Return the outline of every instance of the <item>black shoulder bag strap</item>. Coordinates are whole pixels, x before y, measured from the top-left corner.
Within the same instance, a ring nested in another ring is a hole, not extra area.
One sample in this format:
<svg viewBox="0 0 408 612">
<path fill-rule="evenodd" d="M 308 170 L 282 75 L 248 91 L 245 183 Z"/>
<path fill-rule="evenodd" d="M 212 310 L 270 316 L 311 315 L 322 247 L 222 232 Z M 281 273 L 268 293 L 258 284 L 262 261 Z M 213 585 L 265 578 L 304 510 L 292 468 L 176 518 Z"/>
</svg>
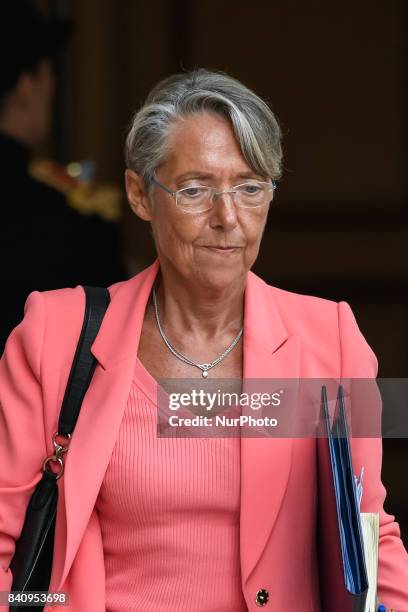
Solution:
<svg viewBox="0 0 408 612">
<path fill-rule="evenodd" d="M 96 363 L 90 349 L 97 335 L 110 300 L 109 291 L 103 288 L 93 287 L 84 287 L 86 295 L 86 303 L 84 321 L 80 337 L 68 381 L 61 409 L 58 425 L 59 434 L 66 437 L 73 432 L 78 418 L 84 396 L 89 386 L 95 369 Z"/>
<path fill-rule="evenodd" d="M 10 602 L 10 612 L 26 609 L 24 595 L 25 591 L 48 591 L 53 561 L 54 538 L 58 493 L 57 480 L 63 475 L 64 467 L 62 459 L 63 453 L 67 452 L 69 445 L 63 446 L 56 440 L 57 432 L 53 435 L 54 455 L 45 459 L 43 466 L 43 476 L 36 486 L 29 503 L 20 537 L 16 544 L 15 551 L 10 567 L 13 577 L 12 591 L 23 593 L 20 598 Z M 77 422 L 83 399 L 91 381 L 96 365 L 96 361 L 90 350 L 99 330 L 110 301 L 109 291 L 104 288 L 84 286 L 86 297 L 85 313 L 82 329 L 70 372 L 58 422 L 58 436 L 70 438 Z M 60 470 L 59 474 L 46 468 L 49 461 L 58 462 Z M 42 611 L 47 601 L 41 599 L 38 606 L 29 608 L 34 612 Z"/>
</svg>

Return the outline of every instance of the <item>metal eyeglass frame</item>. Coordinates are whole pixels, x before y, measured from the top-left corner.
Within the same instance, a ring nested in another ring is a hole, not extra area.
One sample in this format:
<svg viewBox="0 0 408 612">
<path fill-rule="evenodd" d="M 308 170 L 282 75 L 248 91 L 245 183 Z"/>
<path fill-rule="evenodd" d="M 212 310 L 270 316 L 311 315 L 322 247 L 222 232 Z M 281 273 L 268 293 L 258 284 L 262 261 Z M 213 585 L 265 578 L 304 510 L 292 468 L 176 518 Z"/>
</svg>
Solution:
<svg viewBox="0 0 408 612">
<path fill-rule="evenodd" d="M 194 214 L 195 211 L 188 213 L 188 211 L 179 206 L 177 202 L 177 196 L 179 192 L 189 189 L 189 187 L 184 188 L 174 191 L 157 180 L 153 175 L 151 178 L 151 182 L 158 186 L 163 190 L 168 193 L 175 198 L 176 206 L 188 214 Z M 236 188 L 246 184 L 248 184 L 244 182 L 237 185 L 232 188 L 233 189 L 222 191 L 216 191 L 216 188 L 200 185 L 195 186 L 198 187 L 205 187 L 212 191 L 212 195 L 211 200 L 213 205 L 202 211 L 197 212 L 205 212 L 212 209 L 214 204 L 214 197 L 224 194 L 236 194 Z M 270 191 L 275 191 L 277 187 L 276 181 L 272 179 L 272 182 L 270 186 Z M 241 208 L 257 208 L 265 204 L 260 204 L 256 206 L 251 206 L 245 207 L 237 205 Z M 256 181 L 260 183 L 267 184 L 266 182 L 260 181 Z"/>
</svg>

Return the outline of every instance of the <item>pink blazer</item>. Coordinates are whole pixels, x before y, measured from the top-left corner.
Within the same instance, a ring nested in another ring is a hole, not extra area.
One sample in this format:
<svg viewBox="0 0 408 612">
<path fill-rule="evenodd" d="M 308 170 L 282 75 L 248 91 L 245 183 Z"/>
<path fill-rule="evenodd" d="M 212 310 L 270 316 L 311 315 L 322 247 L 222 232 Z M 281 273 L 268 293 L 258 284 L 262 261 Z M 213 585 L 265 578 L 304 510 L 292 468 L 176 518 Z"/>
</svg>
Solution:
<svg viewBox="0 0 408 612">
<path fill-rule="evenodd" d="M 105 581 L 103 548 L 95 501 L 114 446 L 131 385 L 144 311 L 159 266 L 158 261 L 128 281 L 115 284 L 110 289 L 112 299 L 100 331 L 92 347 L 98 366 L 84 402 L 65 462 L 65 474 L 60 480 L 54 556 L 50 590 L 70 592 L 70 611 L 104 612 L 105 608 Z M 85 301 L 82 288 L 31 293 L 26 303 L 24 320 L 10 335 L 1 363 L 0 464 L 0 590 L 10 590 L 12 580 L 9 565 L 22 525 L 29 497 L 40 478 L 43 459 L 52 452 L 52 441 L 72 359 L 81 328 Z M 241 438 L 241 478 L 240 557 L 243 593 L 250 612 L 260 609 L 255 600 L 258 591 L 265 588 L 270 594 L 265 609 L 319 612 L 317 557 L 314 543 L 316 532 L 316 440 L 309 438 Z M 247 282 L 243 341 L 244 376 L 249 378 L 346 377 L 376 377 L 377 359 L 360 333 L 349 305 L 288 292 L 269 286 L 250 271 Z M 408 612 L 408 556 L 401 541 L 399 527 L 392 516 L 384 512 L 383 504 L 386 493 L 380 478 L 382 449 L 380 438 L 356 439 L 351 442 L 355 472 L 365 467 L 362 511 L 380 512 L 379 598 L 383 603 L 399 612 Z M 68 608 L 54 607 L 62 612 Z"/>
</svg>

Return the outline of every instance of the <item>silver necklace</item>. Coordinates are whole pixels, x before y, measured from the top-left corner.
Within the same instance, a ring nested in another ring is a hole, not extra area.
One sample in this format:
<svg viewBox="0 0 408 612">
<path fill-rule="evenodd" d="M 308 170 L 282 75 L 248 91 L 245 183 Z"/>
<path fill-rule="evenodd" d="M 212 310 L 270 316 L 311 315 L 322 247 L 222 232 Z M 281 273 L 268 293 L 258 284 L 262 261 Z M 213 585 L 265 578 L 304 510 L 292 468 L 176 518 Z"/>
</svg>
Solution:
<svg viewBox="0 0 408 612">
<path fill-rule="evenodd" d="M 242 326 L 237 336 L 224 352 L 212 362 L 199 364 L 178 351 L 172 345 L 163 331 L 159 318 L 155 288 L 153 286 L 153 300 L 155 316 L 159 331 L 162 338 L 166 345 L 173 355 L 185 363 L 191 365 L 200 369 L 204 378 L 208 377 L 208 371 L 219 363 L 229 354 L 239 341 L 243 332 L 243 328 Z"/>
</svg>

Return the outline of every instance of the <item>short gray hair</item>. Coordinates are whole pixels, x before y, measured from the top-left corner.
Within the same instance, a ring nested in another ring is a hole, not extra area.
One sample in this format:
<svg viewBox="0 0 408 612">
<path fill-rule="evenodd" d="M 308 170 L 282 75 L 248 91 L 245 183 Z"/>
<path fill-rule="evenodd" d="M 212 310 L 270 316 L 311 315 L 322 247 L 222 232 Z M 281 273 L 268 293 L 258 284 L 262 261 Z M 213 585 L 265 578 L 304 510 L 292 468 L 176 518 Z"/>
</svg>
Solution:
<svg viewBox="0 0 408 612">
<path fill-rule="evenodd" d="M 274 179 L 280 178 L 282 158 L 281 132 L 277 119 L 267 103 L 239 81 L 223 73 L 199 69 L 191 72 L 171 76 L 159 82 L 151 91 L 142 107 L 134 114 L 126 140 L 125 153 L 127 167 L 140 174 L 148 186 L 156 169 L 166 159 L 168 135 L 174 123 L 189 116 L 206 112 L 213 112 L 226 118 L 231 124 L 243 155 L 248 164 L 257 174 Z"/>
</svg>

